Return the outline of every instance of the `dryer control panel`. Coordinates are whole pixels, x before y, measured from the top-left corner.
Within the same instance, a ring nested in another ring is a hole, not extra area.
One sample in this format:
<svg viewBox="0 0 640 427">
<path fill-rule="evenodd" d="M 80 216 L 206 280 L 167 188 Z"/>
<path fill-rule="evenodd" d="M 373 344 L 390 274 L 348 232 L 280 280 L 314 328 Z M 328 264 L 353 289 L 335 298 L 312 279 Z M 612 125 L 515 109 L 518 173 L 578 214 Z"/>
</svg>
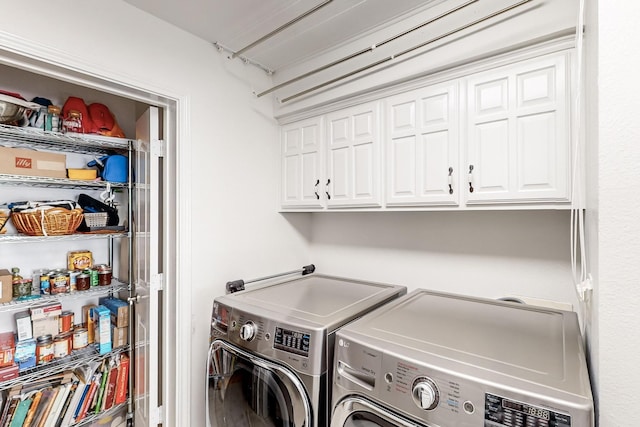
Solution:
<svg viewBox="0 0 640 427">
<path fill-rule="evenodd" d="M 310 344 L 310 334 L 298 331 L 291 330 L 280 327 L 275 327 L 274 348 L 286 351 L 308 357 Z"/>
<path fill-rule="evenodd" d="M 505 398 L 493 394 L 485 393 L 485 426 L 490 427 L 515 426 L 538 427 L 571 427 L 571 418 L 569 415 L 556 412 L 548 409 L 518 401 Z"/>
</svg>

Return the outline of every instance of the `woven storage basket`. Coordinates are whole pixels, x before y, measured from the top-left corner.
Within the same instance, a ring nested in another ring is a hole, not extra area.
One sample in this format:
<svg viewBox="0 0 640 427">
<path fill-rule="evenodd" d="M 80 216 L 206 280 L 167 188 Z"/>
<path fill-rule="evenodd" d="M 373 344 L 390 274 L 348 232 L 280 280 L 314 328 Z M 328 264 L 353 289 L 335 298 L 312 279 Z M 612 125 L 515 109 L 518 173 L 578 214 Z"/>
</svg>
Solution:
<svg viewBox="0 0 640 427">
<path fill-rule="evenodd" d="M 17 230 L 21 233 L 33 236 L 54 235 L 65 235 L 74 233 L 82 221 L 83 217 L 83 213 L 82 209 L 75 209 L 71 210 L 57 207 L 31 212 L 13 212 L 11 218 Z"/>
<path fill-rule="evenodd" d="M 8 210 L 4 210 L 0 209 L 0 234 L 2 234 L 6 233 L 6 224 L 5 224 L 9 217 L 9 215 Z"/>
</svg>

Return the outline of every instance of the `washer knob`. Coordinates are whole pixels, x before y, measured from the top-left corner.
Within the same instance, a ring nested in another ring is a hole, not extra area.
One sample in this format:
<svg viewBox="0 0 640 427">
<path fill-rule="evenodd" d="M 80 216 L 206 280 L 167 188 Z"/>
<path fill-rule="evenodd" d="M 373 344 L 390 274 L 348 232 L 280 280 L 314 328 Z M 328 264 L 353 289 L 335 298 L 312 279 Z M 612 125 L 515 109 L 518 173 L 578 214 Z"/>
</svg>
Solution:
<svg viewBox="0 0 640 427">
<path fill-rule="evenodd" d="M 253 322 L 249 321 L 242 325 L 239 332 L 239 334 L 241 339 L 245 341 L 249 341 L 253 340 L 256 335 L 257 330 L 256 326 Z"/>
<path fill-rule="evenodd" d="M 433 409 L 437 406 L 439 398 L 439 394 L 436 386 L 434 382 L 427 378 L 419 378 L 413 383 L 412 393 L 414 401 L 417 405 L 419 407 L 424 410 L 429 410 Z"/>
</svg>

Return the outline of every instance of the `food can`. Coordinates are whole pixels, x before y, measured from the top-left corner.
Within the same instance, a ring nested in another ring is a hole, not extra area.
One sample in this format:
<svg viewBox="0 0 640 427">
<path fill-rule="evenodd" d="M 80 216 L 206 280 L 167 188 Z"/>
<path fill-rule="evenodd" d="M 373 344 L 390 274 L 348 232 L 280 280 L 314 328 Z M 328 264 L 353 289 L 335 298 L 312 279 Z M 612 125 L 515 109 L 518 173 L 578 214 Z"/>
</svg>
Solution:
<svg viewBox="0 0 640 427">
<path fill-rule="evenodd" d="M 32 279 L 22 279 L 13 283 L 13 298 L 18 298 L 28 296 L 30 296 L 32 292 Z"/>
<path fill-rule="evenodd" d="M 54 355 L 53 350 L 53 343 L 52 336 L 49 334 L 38 337 L 36 340 L 36 361 L 37 365 L 41 365 L 49 362 L 53 359 Z"/>
<path fill-rule="evenodd" d="M 39 277 L 40 289 L 40 294 L 45 295 L 49 295 L 51 290 L 50 285 L 50 276 L 48 271 L 46 271 L 41 273 Z"/>
<path fill-rule="evenodd" d="M 90 283 L 93 288 L 93 286 L 97 286 L 99 285 L 98 270 L 96 269 L 90 269 Z"/>
<path fill-rule="evenodd" d="M 80 273 L 80 270 L 69 270 L 68 272 L 70 280 L 69 283 L 69 291 L 74 293 L 77 289 L 77 277 Z"/>
<path fill-rule="evenodd" d="M 69 291 L 69 283 L 70 279 L 68 273 L 63 272 L 61 273 L 55 273 L 52 275 L 50 275 L 51 294 L 55 294 L 68 293 Z"/>
<path fill-rule="evenodd" d="M 76 290 L 79 291 L 87 290 L 91 287 L 90 280 L 90 275 L 84 272 L 80 273 L 76 276 Z"/>
<path fill-rule="evenodd" d="M 59 335 L 54 338 L 53 343 L 53 358 L 61 358 L 66 356 L 70 354 L 69 343 L 68 338 L 62 335 Z"/>
<path fill-rule="evenodd" d="M 72 331 L 74 323 L 74 312 L 70 311 L 63 311 L 59 316 L 59 333 L 62 334 Z"/>
<path fill-rule="evenodd" d="M 75 350 L 85 348 L 88 344 L 88 330 L 85 328 L 76 328 L 73 332 L 73 349 Z"/>
<path fill-rule="evenodd" d="M 101 266 L 98 270 L 98 282 L 100 286 L 107 286 L 111 285 L 112 279 L 112 271 L 111 267 L 107 266 Z"/>
</svg>

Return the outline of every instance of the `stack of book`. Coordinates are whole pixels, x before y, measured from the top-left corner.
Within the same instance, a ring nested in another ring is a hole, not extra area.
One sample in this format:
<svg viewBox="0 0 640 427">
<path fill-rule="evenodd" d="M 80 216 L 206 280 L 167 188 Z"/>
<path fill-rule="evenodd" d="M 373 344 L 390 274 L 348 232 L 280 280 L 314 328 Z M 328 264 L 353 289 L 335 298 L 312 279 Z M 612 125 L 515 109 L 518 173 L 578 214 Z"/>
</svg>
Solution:
<svg viewBox="0 0 640 427">
<path fill-rule="evenodd" d="M 88 417 L 108 410 L 126 402 L 127 398 L 130 358 L 125 354 L 120 354 L 91 365 L 86 365 L 74 371 L 68 371 L 7 390 L 0 397 L 0 427 L 65 427 L 73 425 Z"/>
</svg>

